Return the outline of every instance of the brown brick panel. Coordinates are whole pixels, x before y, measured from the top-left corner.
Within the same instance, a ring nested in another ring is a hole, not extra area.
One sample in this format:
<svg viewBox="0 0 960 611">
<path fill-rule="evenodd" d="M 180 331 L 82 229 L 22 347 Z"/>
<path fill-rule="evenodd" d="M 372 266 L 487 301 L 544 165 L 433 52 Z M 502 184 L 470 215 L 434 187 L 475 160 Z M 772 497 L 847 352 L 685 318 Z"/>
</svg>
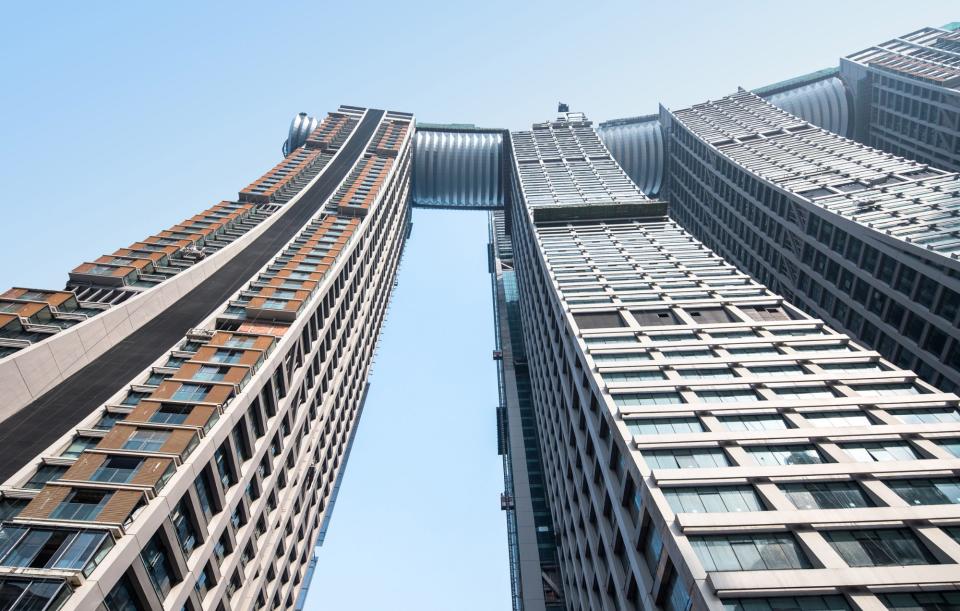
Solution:
<svg viewBox="0 0 960 611">
<path fill-rule="evenodd" d="M 86 452 L 82 452 L 74 464 L 66 472 L 62 478 L 66 480 L 89 480 L 94 472 L 103 464 L 106 459 L 106 455 L 102 454 Z"/>
<path fill-rule="evenodd" d="M 183 430 L 179 429 L 172 431 L 170 436 L 166 443 L 161 448 L 162 452 L 174 453 L 178 454 L 182 457 L 193 440 L 197 436 L 195 432 L 191 430 Z"/>
<path fill-rule="evenodd" d="M 20 513 L 18 517 L 25 519 L 46 519 L 54 509 L 62 503 L 71 491 L 71 488 L 66 486 L 46 485 L 39 491 L 37 495 Z"/>
<path fill-rule="evenodd" d="M 122 449 L 124 443 L 136 430 L 135 426 L 119 422 L 112 427 L 106 434 L 102 440 L 96 446 L 97 449 Z"/>
<path fill-rule="evenodd" d="M 135 490 L 117 490 L 112 495 L 98 515 L 96 516 L 95 521 L 100 522 L 123 524 L 130 516 L 139 503 L 144 500 L 144 492 Z"/>
<path fill-rule="evenodd" d="M 289 329 L 289 325 L 285 324 L 249 321 L 241 324 L 239 328 L 240 331 L 255 333 L 268 333 L 277 337 L 281 337 Z"/>
<path fill-rule="evenodd" d="M 172 459 L 166 458 L 155 458 L 151 457 L 145 459 L 140 469 L 134 475 L 129 483 L 135 485 L 142 485 L 155 487 L 157 483 L 172 463 Z"/>
</svg>

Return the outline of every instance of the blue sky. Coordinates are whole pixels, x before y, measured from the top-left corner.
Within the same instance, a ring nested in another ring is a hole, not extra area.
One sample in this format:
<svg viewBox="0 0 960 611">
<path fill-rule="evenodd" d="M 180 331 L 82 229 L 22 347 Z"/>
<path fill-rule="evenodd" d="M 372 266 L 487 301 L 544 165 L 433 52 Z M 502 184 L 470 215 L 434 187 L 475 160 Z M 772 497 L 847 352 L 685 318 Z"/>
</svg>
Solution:
<svg viewBox="0 0 960 611">
<path fill-rule="evenodd" d="M 5 198 L 0 233 L 0 286 L 62 287 L 69 268 L 167 227 L 236 192 L 275 163 L 291 117 L 300 110 L 320 115 L 342 103 L 412 111 L 424 122 L 466 122 L 517 129 L 550 117 L 560 99 L 597 120 L 655 112 L 659 102 L 677 108 L 732 92 L 738 86 L 752 88 L 836 64 L 841 55 L 922 26 L 960 20 L 957 2 L 806 1 L 801 4 L 770 2 L 488 2 L 197 3 L 16 3 L 5 6 L 0 31 L 0 70 L 5 82 L 0 104 L 0 170 Z M 504 523 L 497 496 L 502 485 L 494 442 L 495 397 L 489 288 L 485 265 L 486 221 L 481 213 L 419 212 L 408 248 L 357 440 L 309 599 L 311 609 L 496 609 L 508 606 Z"/>
</svg>

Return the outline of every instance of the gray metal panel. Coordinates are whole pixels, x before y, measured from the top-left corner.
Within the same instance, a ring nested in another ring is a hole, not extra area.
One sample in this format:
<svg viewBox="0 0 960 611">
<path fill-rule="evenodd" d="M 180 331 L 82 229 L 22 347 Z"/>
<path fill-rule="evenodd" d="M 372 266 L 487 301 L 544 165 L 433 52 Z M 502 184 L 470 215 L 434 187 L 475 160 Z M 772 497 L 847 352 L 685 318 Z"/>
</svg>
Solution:
<svg viewBox="0 0 960 611">
<path fill-rule="evenodd" d="M 501 183 L 501 172 L 503 152 L 503 134 L 496 132 L 478 132 L 418 130 L 415 137 L 414 170 L 412 193 L 413 201 L 416 206 L 455 208 L 494 208 L 503 206 L 503 193 Z"/>
<path fill-rule="evenodd" d="M 817 126 L 842 136 L 849 136 L 851 110 L 846 88 L 840 78 L 832 77 L 763 97 L 771 103 Z"/>
<path fill-rule="evenodd" d="M 664 157 L 662 131 L 659 120 L 654 119 L 631 123 L 612 123 L 599 125 L 597 133 L 611 154 L 629 176 L 647 196 L 659 194 L 662 182 Z"/>
</svg>

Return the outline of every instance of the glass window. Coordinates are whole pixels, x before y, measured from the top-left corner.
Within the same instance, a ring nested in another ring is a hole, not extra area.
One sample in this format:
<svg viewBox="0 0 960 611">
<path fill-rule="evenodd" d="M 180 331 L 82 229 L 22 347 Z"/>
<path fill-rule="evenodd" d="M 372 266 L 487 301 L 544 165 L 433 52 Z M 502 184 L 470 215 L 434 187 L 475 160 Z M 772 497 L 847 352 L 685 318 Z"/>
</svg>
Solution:
<svg viewBox="0 0 960 611">
<path fill-rule="evenodd" d="M 721 467 L 731 466 L 723 449 L 707 447 L 700 448 L 665 450 L 641 450 L 642 457 L 652 469 L 704 468 Z"/>
<path fill-rule="evenodd" d="M 672 391 L 662 391 L 658 392 L 651 392 L 620 394 L 613 395 L 614 401 L 618 406 L 626 407 L 631 406 L 665 405 L 678 404 L 683 404 L 683 399 L 679 392 Z"/>
<path fill-rule="evenodd" d="M 34 527 L 4 526 L 0 528 L 0 564 L 10 567 L 80 570 L 87 576 L 96 567 L 113 545 L 112 537 L 107 532 L 90 530 L 51 529 Z"/>
<path fill-rule="evenodd" d="M 760 401 L 760 398 L 755 391 L 749 388 L 727 388 L 723 389 L 703 390 L 697 390 L 696 394 L 699 399 L 708 403 L 732 403 L 753 402 Z"/>
<path fill-rule="evenodd" d="M 90 477 L 91 481 L 122 483 L 128 483 L 140 467 L 142 465 L 143 459 L 137 457 L 127 456 L 108 456 L 94 472 Z"/>
<path fill-rule="evenodd" d="M 825 462 L 823 458 L 815 446 L 807 444 L 797 444 L 795 445 L 775 445 L 753 446 L 745 448 L 759 465 L 784 465 L 815 464 Z"/>
<path fill-rule="evenodd" d="M 600 374 L 606 382 L 640 382 L 666 379 L 664 373 L 658 370 L 650 371 L 611 372 L 604 372 Z"/>
<path fill-rule="evenodd" d="M 663 492 L 674 513 L 714 513 L 760 511 L 766 510 L 763 504 L 752 486 L 742 485 L 741 486 L 691 487 L 665 488 Z"/>
<path fill-rule="evenodd" d="M 919 389 L 911 384 L 900 383 L 894 384 L 879 384 L 850 385 L 851 389 L 860 395 L 865 396 L 876 396 L 907 395 L 920 394 Z"/>
<path fill-rule="evenodd" d="M 151 581 L 161 601 L 165 598 L 174 584 L 181 580 L 173 573 L 172 566 L 167 549 L 160 539 L 160 534 L 155 534 L 144 548 L 141 554 L 141 558 Z"/>
<path fill-rule="evenodd" d="M 47 482 L 59 479 L 68 468 L 67 466 L 41 464 L 31 478 L 23 484 L 23 487 L 29 489 L 41 489 Z"/>
<path fill-rule="evenodd" d="M 841 445 L 839 446 L 857 462 L 881 462 L 915 460 L 921 458 L 907 441 L 883 441 L 881 442 L 867 442 Z"/>
<path fill-rule="evenodd" d="M 735 371 L 727 367 L 719 367 L 717 368 L 696 368 L 678 369 L 677 372 L 683 379 L 732 379 L 736 377 Z"/>
<path fill-rule="evenodd" d="M 784 418 L 778 414 L 760 414 L 758 415 L 742 415 L 724 416 L 717 418 L 728 430 L 735 431 L 746 431 L 751 430 L 756 431 L 785 429 L 790 428 Z"/>
<path fill-rule="evenodd" d="M 197 532 L 195 528 L 191 517 L 192 513 L 187 505 L 189 496 L 184 496 L 181 500 L 174 508 L 170 515 L 171 521 L 177 534 L 177 539 L 185 557 L 189 558 L 196 545 L 198 539 Z"/>
<path fill-rule="evenodd" d="M 810 568 L 810 563 L 792 534 L 786 533 L 767 533 L 752 535 L 732 535 L 693 536 L 689 539 L 705 571 L 744 571 Z"/>
<path fill-rule="evenodd" d="M 72 489 L 65 498 L 50 514 L 50 518 L 66 520 L 94 520 L 112 496 L 112 491 L 93 489 Z"/>
<path fill-rule="evenodd" d="M 219 476 L 224 489 L 227 489 L 236 483 L 231 460 L 227 455 L 228 451 L 225 443 L 217 449 L 214 456 Z"/>
<path fill-rule="evenodd" d="M 887 480 L 883 482 L 908 503 L 914 505 L 960 504 L 960 479 L 952 478 L 936 479 L 905 479 Z"/>
<path fill-rule="evenodd" d="M 155 423 L 179 425 L 184 423 L 194 408 L 192 405 L 186 405 L 167 403 L 163 403 L 158 410 L 150 416 L 149 421 Z"/>
<path fill-rule="evenodd" d="M 126 574 L 124 574 L 111 591 L 104 597 L 104 604 L 108 611 L 140 611 L 144 608 L 136 597 L 133 589 Z"/>
<path fill-rule="evenodd" d="M 172 399 L 180 401 L 193 402 L 202 401 L 207 395 L 209 388 L 204 385 L 191 384 L 187 383 L 183 383 L 173 394 Z"/>
<path fill-rule="evenodd" d="M 723 611 L 849 611 L 851 608 L 842 595 L 783 597 L 757 598 L 723 599 Z"/>
<path fill-rule="evenodd" d="M 631 432 L 636 435 L 652 435 L 702 432 L 704 429 L 700 421 L 695 417 L 674 417 L 670 418 L 661 418 L 639 419 L 628 420 L 625 422 Z"/>
<path fill-rule="evenodd" d="M 689 593 L 689 589 L 680 577 L 676 570 L 672 570 L 667 585 L 667 597 L 664 603 L 664 608 L 668 611 L 688 611 L 692 604 Z"/>
<path fill-rule="evenodd" d="M 802 367 L 794 365 L 771 365 L 769 366 L 755 366 L 748 369 L 751 374 L 760 377 L 768 377 L 772 378 L 777 377 L 799 376 L 806 374 Z"/>
<path fill-rule="evenodd" d="M 220 381 L 224 379 L 227 370 L 219 366 L 211 365 L 201 365 L 199 369 L 194 374 L 193 379 L 205 381 Z"/>
<path fill-rule="evenodd" d="M 66 449 L 59 455 L 64 458 L 77 458 L 85 449 L 93 447 L 99 443 L 99 438 L 77 436 Z"/>
<path fill-rule="evenodd" d="M 146 429 L 137 429 L 125 442 L 123 448 L 128 450 L 148 452 L 155 452 L 160 451 L 170 435 L 170 431 L 162 431 Z"/>
<path fill-rule="evenodd" d="M 656 573 L 663 547 L 662 539 L 658 531 L 654 526 L 652 522 L 648 522 L 643 539 L 643 558 L 652 576 Z"/>
<path fill-rule="evenodd" d="M 834 411 L 812 412 L 802 412 L 802 416 L 815 427 L 827 428 L 832 427 L 861 426 L 870 426 L 871 422 L 868 416 L 860 410 L 854 410 L 852 411 Z"/>
<path fill-rule="evenodd" d="M 866 495 L 858 484 L 851 482 L 805 482 L 794 484 L 784 484 L 780 486 L 787 497 L 798 509 L 829 509 L 870 507 L 875 505 Z"/>
<path fill-rule="evenodd" d="M 779 398 L 793 400 L 825 399 L 834 398 L 836 395 L 831 388 L 821 385 L 816 386 L 802 386 L 778 387 L 773 389 Z"/>
<path fill-rule="evenodd" d="M 960 608 L 960 591 L 944 591 L 942 592 L 921 592 L 884 594 L 878 595 L 881 601 L 889 610 L 922 611 L 954 611 Z"/>
<path fill-rule="evenodd" d="M 819 366 L 825 371 L 832 373 L 859 373 L 880 372 L 884 370 L 875 362 L 856 362 L 854 363 L 820 363 Z"/>
<path fill-rule="evenodd" d="M 218 363 L 231 364 L 240 363 L 243 353 L 241 350 L 229 350 L 219 349 L 212 355 L 211 360 Z"/>
<path fill-rule="evenodd" d="M 826 531 L 822 533 L 833 548 L 850 567 L 893 566 L 901 566 L 931 564 L 939 564 L 909 528 L 896 528 L 894 529 L 872 529 L 837 531 Z"/>
<path fill-rule="evenodd" d="M 197 492 L 200 505 L 203 512 L 208 521 L 215 513 L 211 500 L 213 496 L 207 474 L 207 470 L 205 468 L 197 477 L 195 481 L 195 488 Z"/>
<path fill-rule="evenodd" d="M 920 409 L 892 410 L 889 413 L 905 423 L 913 424 L 930 423 L 943 423 L 956 422 L 960 421 L 960 412 L 955 408 L 940 408 L 936 409 Z"/>
</svg>

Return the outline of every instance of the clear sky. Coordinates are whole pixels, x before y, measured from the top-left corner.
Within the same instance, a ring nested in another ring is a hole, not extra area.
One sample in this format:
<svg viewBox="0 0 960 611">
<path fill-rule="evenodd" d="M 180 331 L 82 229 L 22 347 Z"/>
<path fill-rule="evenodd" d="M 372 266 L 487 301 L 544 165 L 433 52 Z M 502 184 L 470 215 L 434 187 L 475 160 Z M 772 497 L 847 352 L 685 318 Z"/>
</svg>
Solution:
<svg viewBox="0 0 960 611">
<path fill-rule="evenodd" d="M 597 120 L 656 112 L 658 102 L 676 108 L 838 64 L 837 57 L 920 27 L 960 20 L 958 2 L 853 1 L 755 2 L 555 2 L 486 0 L 479 2 L 125 3 L 5 3 L 0 30 L 0 135 L 0 176 L 5 196 L 0 224 L 0 291 L 10 285 L 61 288 L 70 268 L 165 228 L 236 192 L 277 162 L 290 119 L 300 110 L 321 116 L 342 103 L 412 111 L 424 122 L 465 122 L 518 129 L 551 117 L 559 100 Z M 309 601 L 311 609 L 491 610 L 509 607 L 505 528 L 497 497 L 502 485 L 495 448 L 491 313 L 485 257 L 486 219 L 481 213 L 418 212 L 362 421 Z"/>
</svg>

